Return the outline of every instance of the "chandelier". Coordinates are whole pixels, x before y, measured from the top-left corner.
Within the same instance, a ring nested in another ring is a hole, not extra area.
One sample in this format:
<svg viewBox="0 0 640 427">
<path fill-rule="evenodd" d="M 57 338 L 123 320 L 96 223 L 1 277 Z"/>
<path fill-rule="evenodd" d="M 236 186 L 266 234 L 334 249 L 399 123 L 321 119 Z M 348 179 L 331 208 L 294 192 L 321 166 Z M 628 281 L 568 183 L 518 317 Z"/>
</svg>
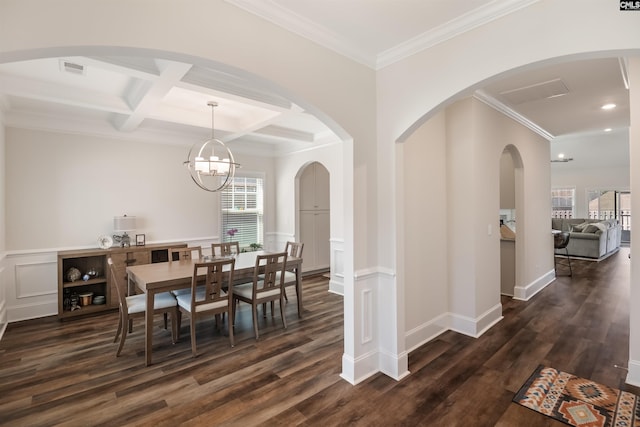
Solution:
<svg viewBox="0 0 640 427">
<path fill-rule="evenodd" d="M 239 163 L 235 163 L 232 153 L 224 143 L 214 137 L 214 109 L 218 106 L 217 102 L 210 101 L 206 104 L 212 108 L 212 121 L 211 138 L 200 145 L 195 143 L 188 153 L 188 158 L 184 163 L 189 170 L 192 179 L 201 189 L 211 192 L 221 191 L 229 185 L 234 177 L 236 168 L 240 167 Z"/>
</svg>

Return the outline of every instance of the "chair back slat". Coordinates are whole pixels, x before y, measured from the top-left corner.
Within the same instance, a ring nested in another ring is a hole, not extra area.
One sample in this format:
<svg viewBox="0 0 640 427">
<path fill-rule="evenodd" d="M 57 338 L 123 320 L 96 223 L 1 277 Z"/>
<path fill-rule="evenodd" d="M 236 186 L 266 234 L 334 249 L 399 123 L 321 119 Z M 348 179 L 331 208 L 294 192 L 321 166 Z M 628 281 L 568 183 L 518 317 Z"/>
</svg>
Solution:
<svg viewBox="0 0 640 427">
<path fill-rule="evenodd" d="M 562 249 L 566 248 L 569 242 L 570 238 L 570 233 L 568 232 L 560 232 L 562 233 L 558 233 L 554 234 L 554 245 L 555 249 Z"/>
<path fill-rule="evenodd" d="M 232 293 L 233 279 L 235 264 L 235 259 L 231 258 L 208 262 L 198 263 L 194 264 L 194 269 L 191 286 L 192 306 L 197 312 L 197 306 L 200 306 L 220 301 L 225 301 L 230 302 Z M 199 289 L 204 290 L 204 292 L 197 290 Z M 204 284 L 202 281 L 204 275 Z"/>
<path fill-rule="evenodd" d="M 120 310 L 125 310 L 125 313 L 128 309 L 126 300 L 126 296 L 123 289 L 121 288 L 121 284 L 117 277 L 115 269 L 112 258 L 110 256 L 107 261 L 109 268 L 112 281 L 113 279 L 114 286 L 116 289 L 116 293 L 117 293 Z"/>
<path fill-rule="evenodd" d="M 240 253 L 239 242 L 236 241 L 234 242 L 212 243 L 211 246 L 212 250 L 212 254 L 214 257 L 219 256 L 229 256 L 233 255 L 235 249 L 235 254 Z"/>
<path fill-rule="evenodd" d="M 185 260 L 198 259 L 198 260 L 202 258 L 202 251 L 201 247 L 191 247 L 187 248 L 169 248 L 168 253 L 169 262 L 176 261 Z"/>
<path fill-rule="evenodd" d="M 288 256 L 290 257 L 301 258 L 304 246 L 304 243 L 298 242 L 287 241 L 286 243 L 285 252 L 286 250 Z"/>
<path fill-rule="evenodd" d="M 260 293 L 269 292 L 277 288 L 283 289 L 284 281 L 284 273 L 286 265 L 287 253 L 285 252 L 280 252 L 276 253 L 271 253 L 257 256 L 254 271 L 254 278 L 253 282 L 254 290 L 254 294 L 259 298 Z M 261 279 L 262 281 L 260 288 L 259 286 Z"/>
</svg>

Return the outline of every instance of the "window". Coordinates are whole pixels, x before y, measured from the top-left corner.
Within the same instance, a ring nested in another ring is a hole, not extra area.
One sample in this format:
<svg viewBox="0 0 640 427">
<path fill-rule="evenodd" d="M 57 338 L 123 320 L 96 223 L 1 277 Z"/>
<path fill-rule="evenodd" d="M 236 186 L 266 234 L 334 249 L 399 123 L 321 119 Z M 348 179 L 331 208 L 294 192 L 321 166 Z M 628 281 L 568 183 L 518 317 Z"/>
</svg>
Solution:
<svg viewBox="0 0 640 427">
<path fill-rule="evenodd" d="M 606 219 L 615 218 L 616 204 L 616 191 L 587 190 L 588 210 L 588 217 L 591 219 Z"/>
<path fill-rule="evenodd" d="M 588 216 L 592 219 L 617 219 L 622 226 L 624 230 L 630 230 L 631 204 L 630 192 L 626 191 L 604 190 L 587 190 L 588 208 Z"/>
<path fill-rule="evenodd" d="M 223 242 L 238 241 L 241 249 L 246 248 L 253 244 L 263 245 L 263 179 L 250 177 L 235 177 L 229 186 L 221 192 L 222 227 L 221 234 Z"/>
<path fill-rule="evenodd" d="M 575 188 L 557 188 L 551 190 L 552 210 L 552 218 L 572 218 L 574 214 L 575 198 Z"/>
</svg>

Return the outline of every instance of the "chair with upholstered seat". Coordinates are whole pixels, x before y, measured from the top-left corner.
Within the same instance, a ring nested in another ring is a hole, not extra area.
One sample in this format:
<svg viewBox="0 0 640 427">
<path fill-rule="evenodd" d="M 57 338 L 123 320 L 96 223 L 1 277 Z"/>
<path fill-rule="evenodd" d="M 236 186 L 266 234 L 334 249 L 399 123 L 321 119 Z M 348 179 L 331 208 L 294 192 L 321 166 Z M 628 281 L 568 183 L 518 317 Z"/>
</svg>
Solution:
<svg viewBox="0 0 640 427">
<path fill-rule="evenodd" d="M 213 243 L 211 244 L 212 254 L 214 257 L 229 256 L 240 253 L 239 242 L 235 241 L 233 242 Z"/>
<path fill-rule="evenodd" d="M 233 291 L 234 306 L 237 301 L 242 301 L 251 305 L 254 330 L 256 339 L 259 337 L 257 315 L 257 306 L 269 302 L 279 301 L 280 307 L 280 312 L 284 328 L 286 329 L 286 318 L 284 312 L 283 282 L 287 256 L 287 252 L 280 252 L 256 256 L 253 278 L 252 282 L 234 286 Z M 232 313 L 232 324 L 235 324 L 235 307 Z M 274 316 L 273 309 L 272 316 Z"/>
<path fill-rule="evenodd" d="M 557 276 L 558 270 L 558 265 L 568 267 L 569 271 L 568 276 L 572 276 L 572 271 L 571 262 L 567 247 L 569 243 L 570 239 L 570 232 L 562 232 L 554 234 L 554 248 L 555 252 L 554 261 L 554 268 Z M 564 250 L 565 254 L 559 254 L 558 251 Z M 562 256 L 567 258 L 564 260 L 557 259 Z"/>
<path fill-rule="evenodd" d="M 114 268 L 112 259 L 109 257 L 107 261 L 109 266 L 111 277 L 114 283 L 118 297 L 120 314 L 118 326 L 114 341 L 115 343 L 120 335 L 120 342 L 115 356 L 119 356 L 124 345 L 128 331 L 132 330 L 133 319 L 137 317 L 144 318 L 147 310 L 145 294 L 139 294 L 128 296 L 125 295 L 125 291 L 118 279 L 117 275 Z M 169 292 L 164 292 L 155 295 L 154 306 L 152 308 L 154 314 L 171 314 L 172 338 L 172 343 L 176 343 L 177 327 L 177 302 L 175 297 Z"/>
<path fill-rule="evenodd" d="M 233 303 L 232 295 L 233 291 L 233 276 L 236 259 L 230 258 L 209 262 L 195 263 L 189 292 L 177 295 L 178 306 L 179 310 L 178 317 L 178 337 L 179 339 L 182 313 L 190 315 L 190 326 L 192 354 L 195 358 L 197 354 L 196 345 L 196 320 L 198 316 L 206 314 L 214 314 L 219 327 L 220 315 L 229 312 L 229 318 L 232 319 Z M 234 346 L 233 326 L 229 323 L 228 332 L 231 346 Z"/>
</svg>

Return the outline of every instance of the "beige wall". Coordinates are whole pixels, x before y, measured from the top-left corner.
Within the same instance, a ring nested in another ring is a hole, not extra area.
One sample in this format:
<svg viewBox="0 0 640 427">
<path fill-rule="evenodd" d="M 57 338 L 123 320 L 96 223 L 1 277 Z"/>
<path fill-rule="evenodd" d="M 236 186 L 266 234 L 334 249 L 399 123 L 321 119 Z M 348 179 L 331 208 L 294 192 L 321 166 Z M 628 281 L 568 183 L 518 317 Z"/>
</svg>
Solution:
<svg viewBox="0 0 640 427">
<path fill-rule="evenodd" d="M 430 321 L 446 314 L 449 306 L 448 291 L 448 250 L 447 225 L 451 220 L 447 205 L 448 196 L 447 187 L 447 170 L 445 162 L 447 142 L 445 129 L 447 114 L 443 111 L 426 123 L 404 144 L 399 144 L 402 154 L 402 171 L 404 203 L 402 209 L 404 214 L 400 221 L 404 243 L 399 268 L 403 273 L 405 283 L 409 284 L 406 290 L 404 318 L 409 348 L 413 348 L 417 343 L 442 330 L 436 326 L 426 324 Z"/>
<path fill-rule="evenodd" d="M 6 243 L 5 232 L 6 228 L 5 197 L 5 185 L 6 181 L 5 174 L 5 136 L 4 115 L 0 110 L 0 165 L 2 166 L 0 169 L 0 339 L 2 336 L 7 324 L 7 303 L 6 292 L 7 280 L 4 263 Z"/>
<path fill-rule="evenodd" d="M 551 240 L 549 229 L 549 179 L 543 177 L 549 174 L 549 142 L 477 100 L 469 98 L 452 105 L 425 123 L 402 144 L 402 162 L 403 202 L 400 234 L 404 242 L 399 263 L 403 271 L 405 322 L 408 350 L 443 330 L 452 329 L 475 336 L 500 318 L 500 255 L 498 222 L 500 205 L 500 172 L 504 147 L 509 145 L 519 153 L 524 164 L 523 178 L 511 178 L 520 194 L 519 203 L 529 200 L 537 201 L 526 206 L 527 212 L 518 223 L 518 231 L 522 226 L 521 250 L 545 261 L 536 266 L 527 266 L 519 276 L 520 286 L 529 286 L 554 269 L 552 261 L 548 256 Z M 527 262 L 521 257 L 521 267 Z"/>
<path fill-rule="evenodd" d="M 85 247 L 96 247 L 99 234 L 113 235 L 113 217 L 125 214 L 138 216 L 139 221 L 137 232 L 146 234 L 147 243 L 156 242 L 219 238 L 218 194 L 205 192 L 193 184 L 182 162 L 186 157 L 188 147 L 166 145 L 12 128 L 7 128 L 7 153 L 6 176 L 7 190 L 7 251 Z M 267 185 L 265 191 L 272 196 L 267 198 L 265 209 L 272 212 L 275 190 L 272 159 L 258 159 L 239 154 L 235 157 L 243 166 L 242 172 L 256 170 L 265 174 Z M 264 229 L 271 231 L 276 221 L 273 217 Z"/>
</svg>

